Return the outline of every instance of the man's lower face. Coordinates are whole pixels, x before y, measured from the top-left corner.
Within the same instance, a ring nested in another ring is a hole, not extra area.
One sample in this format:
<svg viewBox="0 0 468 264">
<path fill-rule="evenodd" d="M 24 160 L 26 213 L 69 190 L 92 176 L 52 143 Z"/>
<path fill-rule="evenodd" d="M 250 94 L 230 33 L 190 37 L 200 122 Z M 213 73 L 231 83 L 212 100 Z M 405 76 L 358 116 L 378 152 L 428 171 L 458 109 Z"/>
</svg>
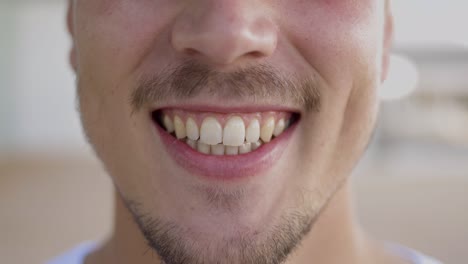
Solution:
<svg viewBox="0 0 468 264">
<path fill-rule="evenodd" d="M 336 99 L 333 106 L 325 101 L 327 97 L 318 92 L 326 89 L 316 81 L 293 79 L 280 85 L 282 89 L 296 90 L 301 96 L 286 92 L 283 97 L 279 97 L 279 90 L 272 89 L 271 97 L 258 98 L 262 89 L 250 91 L 248 97 L 233 90 L 243 88 L 242 81 L 229 80 L 236 88 L 220 85 L 217 90 L 208 92 L 206 87 L 232 75 L 209 72 L 203 78 L 209 81 L 192 94 L 171 93 L 188 87 L 160 86 L 176 83 L 178 76 L 188 76 L 175 71 L 168 74 L 135 79 L 133 87 L 115 91 L 114 96 L 122 92 L 120 99 L 111 99 L 112 95 L 97 101 L 91 85 L 80 84 L 80 98 L 83 122 L 90 140 L 112 177 L 119 192 L 149 243 L 167 264 L 192 263 L 282 263 L 312 227 L 325 205 L 345 180 L 367 143 L 375 115 L 375 98 L 361 94 L 359 104 L 354 105 L 351 98 Z M 281 73 L 269 71 L 271 83 L 281 84 Z M 247 72 L 258 73 L 259 69 L 243 69 L 244 73 L 250 76 L 250 85 L 259 81 Z M 197 65 L 187 64 L 183 71 L 197 71 Z M 162 78 L 170 78 L 172 81 L 156 82 Z M 358 121 L 345 120 L 359 115 Z M 282 104 L 280 98 L 284 98 L 290 104 Z M 294 88 L 286 86 L 295 83 Z"/>
</svg>

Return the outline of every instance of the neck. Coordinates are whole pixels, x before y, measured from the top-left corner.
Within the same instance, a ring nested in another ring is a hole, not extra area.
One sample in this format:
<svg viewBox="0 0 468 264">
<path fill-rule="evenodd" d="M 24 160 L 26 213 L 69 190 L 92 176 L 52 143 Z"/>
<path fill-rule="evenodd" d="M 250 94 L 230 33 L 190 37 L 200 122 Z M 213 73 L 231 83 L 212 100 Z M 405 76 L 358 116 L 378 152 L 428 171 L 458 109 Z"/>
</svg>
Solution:
<svg viewBox="0 0 468 264">
<path fill-rule="evenodd" d="M 371 244 L 359 227 L 353 213 L 351 194 L 348 182 L 335 195 L 330 201 L 313 227 L 311 231 L 302 242 L 300 247 L 290 257 L 287 264 L 301 264 L 310 263 L 312 259 L 314 263 L 325 263 L 329 264 L 342 263 L 354 264 L 355 263 L 372 263 L 371 256 Z M 125 263 L 133 263 L 150 264 L 161 263 L 158 259 L 154 251 L 147 245 L 146 241 L 123 202 L 117 193 L 115 196 L 115 227 L 112 237 L 104 244 L 102 248 L 90 255 L 86 260 L 86 264 Z"/>
</svg>

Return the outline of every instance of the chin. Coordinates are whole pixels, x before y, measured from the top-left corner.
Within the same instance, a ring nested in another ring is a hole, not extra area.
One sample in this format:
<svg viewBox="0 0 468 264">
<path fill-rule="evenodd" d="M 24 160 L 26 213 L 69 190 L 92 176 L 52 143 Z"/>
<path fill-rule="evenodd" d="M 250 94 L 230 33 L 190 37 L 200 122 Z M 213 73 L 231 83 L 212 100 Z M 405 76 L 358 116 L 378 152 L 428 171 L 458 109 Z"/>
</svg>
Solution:
<svg viewBox="0 0 468 264">
<path fill-rule="evenodd" d="M 249 212 L 239 209 L 236 215 L 225 213 L 193 213 L 190 218 L 173 216 L 163 213 L 164 217 L 159 217 L 151 213 L 147 213 L 142 205 L 132 202 L 126 202 L 148 243 L 157 253 L 166 264 L 202 263 L 207 264 L 216 263 L 249 264 L 276 264 L 283 263 L 288 255 L 298 246 L 303 238 L 310 230 L 318 215 L 308 208 L 299 208 L 295 210 L 284 210 L 278 213 L 276 217 L 266 218 L 260 213 Z"/>
</svg>

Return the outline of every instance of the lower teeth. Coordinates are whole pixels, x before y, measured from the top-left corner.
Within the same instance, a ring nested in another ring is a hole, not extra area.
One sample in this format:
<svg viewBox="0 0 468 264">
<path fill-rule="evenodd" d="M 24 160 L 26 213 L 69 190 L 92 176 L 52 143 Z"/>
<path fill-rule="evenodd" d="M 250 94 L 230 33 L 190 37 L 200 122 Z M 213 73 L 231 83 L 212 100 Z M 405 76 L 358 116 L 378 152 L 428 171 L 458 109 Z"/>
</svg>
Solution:
<svg viewBox="0 0 468 264">
<path fill-rule="evenodd" d="M 265 143 L 261 140 L 257 141 L 259 142 L 251 143 L 245 142 L 244 144 L 238 147 L 234 146 L 226 146 L 222 144 L 210 145 L 203 143 L 198 140 L 185 139 L 184 142 L 188 145 L 193 149 L 199 152 L 204 154 L 217 155 L 237 155 L 246 154 L 255 150 Z"/>
</svg>

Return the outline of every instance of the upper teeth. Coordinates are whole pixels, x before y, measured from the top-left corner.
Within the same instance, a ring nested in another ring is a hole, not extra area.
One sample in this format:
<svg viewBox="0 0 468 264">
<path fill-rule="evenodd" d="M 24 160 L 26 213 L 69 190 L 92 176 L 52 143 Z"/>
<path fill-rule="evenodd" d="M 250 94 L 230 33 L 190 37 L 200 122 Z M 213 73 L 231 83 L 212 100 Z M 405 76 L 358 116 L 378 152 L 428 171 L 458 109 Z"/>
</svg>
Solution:
<svg viewBox="0 0 468 264">
<path fill-rule="evenodd" d="M 253 119 L 247 128 L 246 133 L 246 141 L 250 143 L 253 143 L 258 141 L 260 137 L 260 124 L 258 120 L 259 119 Z"/>
<path fill-rule="evenodd" d="M 184 123 L 180 117 L 179 116 L 175 116 L 174 120 L 174 124 L 176 136 L 178 139 L 182 139 L 186 137 L 187 135 L 187 131 L 185 127 Z"/>
<path fill-rule="evenodd" d="M 174 130 L 174 125 L 170 117 L 168 116 L 164 116 L 163 123 L 166 129 L 169 133 L 172 133 Z"/>
<path fill-rule="evenodd" d="M 275 121 L 273 117 L 270 117 L 262 127 L 260 131 L 260 136 L 263 142 L 270 142 L 273 135 L 273 132 L 275 128 Z"/>
<path fill-rule="evenodd" d="M 284 119 L 280 119 L 277 123 L 273 132 L 274 137 L 275 136 L 279 136 L 284 130 L 286 126 Z"/>
<path fill-rule="evenodd" d="M 188 138 L 192 140 L 198 140 L 199 138 L 199 131 L 198 127 L 196 123 L 193 119 L 189 117 L 186 122 L 186 133 Z"/>
<path fill-rule="evenodd" d="M 246 131 L 245 132 L 245 127 L 243 119 L 241 117 L 235 116 L 236 117 L 231 117 L 226 124 L 224 128 L 223 140 L 223 144 L 227 146 L 240 146 L 244 144 Z"/>
<path fill-rule="evenodd" d="M 200 133 L 200 142 L 211 145 L 215 145 L 221 143 L 222 141 L 223 133 L 221 124 L 214 118 L 212 117 L 208 117 L 206 118 L 205 118 L 201 126 Z"/>
<path fill-rule="evenodd" d="M 273 136 L 277 137 L 282 134 L 287 127 L 286 116 L 282 115 L 275 115 L 279 120 L 276 122 L 274 115 L 266 116 L 263 120 L 262 125 L 259 119 L 260 115 L 256 114 L 251 117 L 247 127 L 246 126 L 243 118 L 239 115 L 235 115 L 228 118 L 223 127 L 220 121 L 216 118 L 212 116 L 208 116 L 203 119 L 200 126 L 196 123 L 196 118 L 189 117 L 185 119 L 177 114 L 173 115 L 173 119 L 168 115 L 164 113 L 162 121 L 163 125 L 169 133 L 175 132 L 175 136 L 179 139 L 183 139 L 188 145 L 202 153 L 217 155 L 229 155 L 244 154 L 252 151 L 258 148 L 262 143 L 270 142 Z"/>
</svg>

